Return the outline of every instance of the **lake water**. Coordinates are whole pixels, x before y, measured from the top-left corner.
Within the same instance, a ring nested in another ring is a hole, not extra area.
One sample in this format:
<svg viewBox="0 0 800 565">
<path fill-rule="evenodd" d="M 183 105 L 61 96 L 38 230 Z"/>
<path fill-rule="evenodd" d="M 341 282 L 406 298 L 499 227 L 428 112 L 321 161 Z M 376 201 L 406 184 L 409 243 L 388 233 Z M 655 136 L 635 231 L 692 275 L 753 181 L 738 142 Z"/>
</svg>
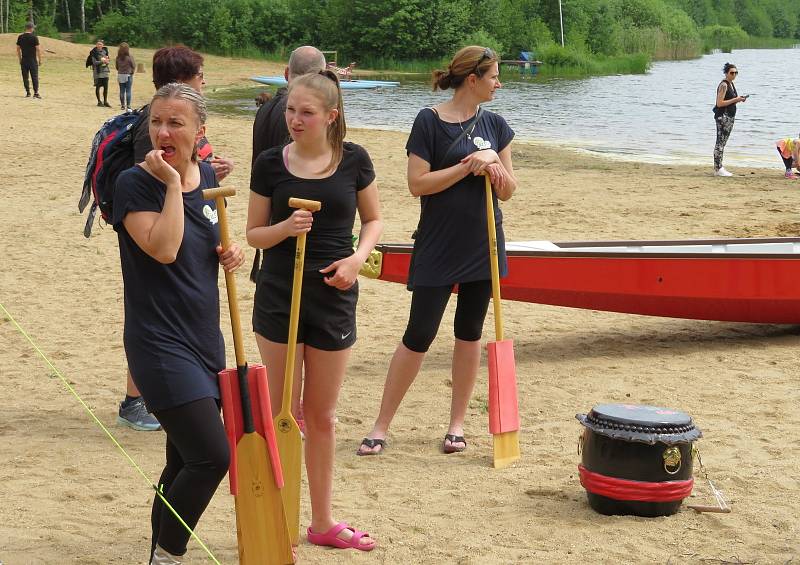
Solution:
<svg viewBox="0 0 800 565">
<path fill-rule="evenodd" d="M 796 94 L 791 84 L 794 69 L 800 68 L 800 49 L 782 50 L 737 50 L 732 53 L 714 53 L 695 60 L 656 62 L 647 74 L 606 76 L 581 79 L 520 79 L 516 71 L 503 69 L 504 84 L 487 108 L 503 115 L 515 131 L 519 140 L 531 140 L 603 153 L 612 157 L 639 161 L 706 164 L 711 168 L 715 131 L 712 110 L 716 87 L 723 76 L 721 69 L 726 60 L 736 64 L 739 71 L 736 87 L 740 94 L 753 94 L 748 101 L 738 106 L 736 123 L 725 153 L 725 166 L 758 166 L 780 168 L 782 164 L 775 151 L 775 141 L 782 137 L 799 135 L 800 122 L 797 118 Z M 419 109 L 446 100 L 451 92 L 432 93 L 425 77 L 385 77 L 402 81 L 400 88 L 345 91 L 344 98 L 348 127 L 408 131 Z M 212 106 L 225 113 L 254 114 L 254 96 L 269 87 L 254 84 L 252 88 L 210 95 Z"/>
</svg>

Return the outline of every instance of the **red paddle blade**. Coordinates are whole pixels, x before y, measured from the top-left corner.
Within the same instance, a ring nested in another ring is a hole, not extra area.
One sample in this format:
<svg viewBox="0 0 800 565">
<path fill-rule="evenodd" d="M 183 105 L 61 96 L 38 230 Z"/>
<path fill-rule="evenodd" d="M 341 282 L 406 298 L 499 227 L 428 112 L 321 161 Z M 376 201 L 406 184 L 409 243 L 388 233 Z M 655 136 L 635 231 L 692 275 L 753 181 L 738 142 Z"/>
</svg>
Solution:
<svg viewBox="0 0 800 565">
<path fill-rule="evenodd" d="M 259 364 L 248 365 L 248 384 L 251 401 L 251 408 L 256 432 L 266 440 L 267 447 L 276 487 L 280 489 L 284 483 L 270 407 L 270 400 L 267 382 L 267 372 L 265 367 Z M 237 368 L 223 370 L 219 374 L 220 387 L 222 398 L 224 423 L 231 451 L 231 463 L 229 477 L 232 494 L 238 495 L 236 447 L 244 432 L 244 426 L 241 408 L 241 399 Z"/>
<path fill-rule="evenodd" d="M 489 397 L 489 429 L 492 434 L 497 434 L 519 430 L 520 423 L 518 405 L 515 362 L 512 339 L 488 343 Z"/>
</svg>

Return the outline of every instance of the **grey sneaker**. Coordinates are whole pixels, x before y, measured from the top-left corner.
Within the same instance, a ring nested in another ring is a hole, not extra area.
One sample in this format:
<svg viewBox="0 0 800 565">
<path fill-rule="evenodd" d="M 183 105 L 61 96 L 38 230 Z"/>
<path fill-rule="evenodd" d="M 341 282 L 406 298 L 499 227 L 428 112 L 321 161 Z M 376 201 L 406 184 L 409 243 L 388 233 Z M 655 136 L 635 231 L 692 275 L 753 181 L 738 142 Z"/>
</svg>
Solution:
<svg viewBox="0 0 800 565">
<path fill-rule="evenodd" d="M 160 424 L 156 418 L 147 411 L 144 400 L 140 397 L 130 402 L 127 406 L 124 406 L 124 402 L 120 404 L 117 420 L 118 424 L 126 426 L 138 431 L 156 431 L 161 428 Z"/>
</svg>

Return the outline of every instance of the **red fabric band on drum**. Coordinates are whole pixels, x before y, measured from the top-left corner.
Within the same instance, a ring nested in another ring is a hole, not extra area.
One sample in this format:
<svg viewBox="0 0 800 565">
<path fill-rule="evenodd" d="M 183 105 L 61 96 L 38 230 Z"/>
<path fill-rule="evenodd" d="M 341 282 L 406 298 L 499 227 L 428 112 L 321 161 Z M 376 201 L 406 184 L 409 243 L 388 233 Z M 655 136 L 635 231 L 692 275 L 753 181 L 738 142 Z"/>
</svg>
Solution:
<svg viewBox="0 0 800 565">
<path fill-rule="evenodd" d="M 587 470 L 583 465 L 579 465 L 580 481 L 583 487 L 589 492 L 598 495 L 617 500 L 641 501 L 646 502 L 670 502 L 684 499 L 691 494 L 693 486 L 693 477 L 687 480 L 656 482 L 647 482 L 621 479 L 607 476 Z"/>
</svg>

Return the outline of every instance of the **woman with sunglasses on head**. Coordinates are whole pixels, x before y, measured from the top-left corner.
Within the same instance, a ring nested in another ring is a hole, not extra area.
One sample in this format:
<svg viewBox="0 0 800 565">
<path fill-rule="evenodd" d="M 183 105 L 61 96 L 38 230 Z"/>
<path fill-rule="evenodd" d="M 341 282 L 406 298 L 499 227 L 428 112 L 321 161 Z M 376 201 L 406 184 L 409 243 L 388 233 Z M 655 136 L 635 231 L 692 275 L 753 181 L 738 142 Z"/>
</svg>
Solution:
<svg viewBox="0 0 800 565">
<path fill-rule="evenodd" d="M 510 199 L 517 186 L 512 168 L 511 145 L 514 133 L 501 116 L 483 109 L 479 105 L 492 101 L 499 87 L 499 58 L 490 49 L 469 45 L 457 52 L 447 69 L 433 72 L 433 90 L 453 88 L 453 98 L 434 107 L 421 110 L 416 117 L 406 147 L 408 155 L 407 180 L 411 194 L 421 199 L 421 214 L 415 239 L 408 285 L 412 292 L 410 315 L 405 333 L 392 358 L 384 387 L 380 411 L 372 429 L 359 447 L 358 455 L 374 455 L 386 448 L 385 439 L 391 422 L 404 396 L 418 374 L 425 356 L 437 333 L 445 308 L 456 284 L 458 289 L 454 326 L 455 342 L 451 367 L 452 393 L 448 430 L 442 443 L 443 453 L 461 452 L 467 448 L 463 428 L 468 404 L 475 382 L 480 362 L 482 329 L 492 291 L 487 228 L 484 173 L 488 173 L 492 184 L 501 277 L 507 270 L 501 212 L 496 201 Z"/>
<path fill-rule="evenodd" d="M 288 338 L 293 274 L 297 235 L 307 233 L 294 378 L 299 380 L 301 367 L 305 368 L 302 396 L 305 425 L 305 458 L 311 507 L 311 520 L 306 537 L 311 544 L 366 551 L 374 549 L 376 541 L 367 533 L 333 519 L 332 498 L 335 449 L 335 411 L 350 352 L 356 340 L 356 305 L 358 298 L 357 274 L 381 235 L 382 225 L 374 168 L 366 149 L 344 140 L 346 130 L 339 79 L 331 70 L 294 77 L 288 88 L 285 117 L 292 142 L 262 151 L 253 165 L 246 237 L 251 246 L 265 250 L 254 299 L 253 326 L 262 360 L 269 369 L 269 385 L 273 416 L 280 412 Z M 321 201 L 321 209 L 314 213 L 289 207 L 290 197 Z M 356 212 L 361 224 L 357 250 L 352 249 L 352 233 Z"/>
<path fill-rule="evenodd" d="M 722 166 L 723 152 L 734 125 L 737 104 L 746 101 L 747 96 L 739 96 L 733 83 L 738 75 L 738 69 L 732 63 L 725 63 L 723 70 L 725 77 L 718 86 L 716 93 L 716 103 L 714 109 L 714 113 L 716 125 L 716 141 L 714 149 L 714 167 L 716 176 L 728 177 L 733 175 Z"/>
</svg>

